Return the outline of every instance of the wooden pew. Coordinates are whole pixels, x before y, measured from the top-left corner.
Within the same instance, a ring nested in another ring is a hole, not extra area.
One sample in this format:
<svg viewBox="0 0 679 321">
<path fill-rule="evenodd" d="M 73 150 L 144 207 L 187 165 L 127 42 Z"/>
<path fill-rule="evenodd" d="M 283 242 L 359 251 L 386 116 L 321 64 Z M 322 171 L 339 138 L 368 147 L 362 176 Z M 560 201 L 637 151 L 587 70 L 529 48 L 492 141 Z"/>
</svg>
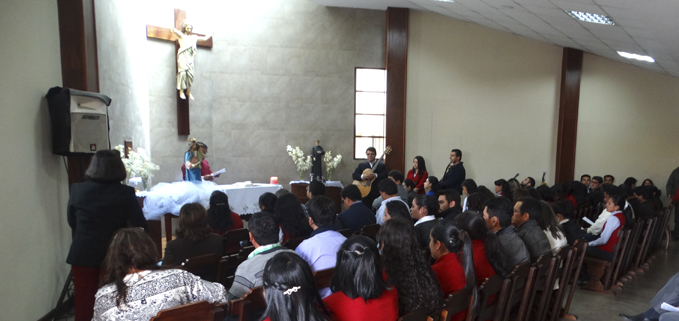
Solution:
<svg viewBox="0 0 679 321">
<path fill-rule="evenodd" d="M 377 233 L 378 233 L 381 226 L 378 224 L 371 224 L 365 226 L 359 231 L 359 235 L 363 235 L 369 237 L 374 240 L 376 240 Z"/>
<path fill-rule="evenodd" d="M 504 305 L 500 315 L 502 316 L 501 320 L 506 321 L 509 319 L 512 309 L 523 301 L 527 302 L 529 291 L 532 285 L 532 280 L 530 272 L 531 272 L 532 262 L 526 262 L 516 266 L 508 277 L 511 281 L 511 286 L 508 290 L 505 307 Z M 522 320 L 525 314 L 525 311 L 520 311 L 519 312 L 518 320 Z M 520 314 L 523 312 L 524 315 Z"/>
<path fill-rule="evenodd" d="M 458 313 L 465 311 L 470 314 L 469 308 L 475 304 L 472 301 L 472 289 L 463 289 L 450 294 L 444 303 L 444 308 L 440 315 L 440 321 L 449 321 Z"/>
<path fill-rule="evenodd" d="M 218 267 L 220 258 L 214 253 L 209 253 L 211 254 L 207 254 L 189 258 L 186 259 L 179 268 L 199 276 L 207 281 L 213 282 L 217 282 Z"/>
<path fill-rule="evenodd" d="M 228 255 L 235 254 L 239 252 L 241 248 L 241 241 L 249 241 L 249 231 L 245 228 L 240 228 L 242 229 L 229 230 L 222 236 L 224 252 L 224 255 Z"/>
<path fill-rule="evenodd" d="M 470 313 L 468 313 L 467 321 L 483 321 L 487 320 L 500 321 L 502 318 L 508 295 L 511 282 L 510 278 L 503 278 L 498 275 L 494 275 L 493 277 L 489 278 L 479 287 L 478 294 L 478 302 L 474 302 L 473 306 L 470 305 Z"/>
<path fill-rule="evenodd" d="M 152 317 L 149 321 L 182 321 L 186 320 L 199 321 L 219 321 L 223 320 L 225 313 L 223 309 L 206 301 L 199 301 L 163 310 L 159 311 L 156 316 Z"/>
<path fill-rule="evenodd" d="M 255 287 L 241 298 L 230 302 L 230 306 L 229 313 L 232 316 L 237 316 L 237 321 L 250 321 L 252 313 L 257 310 L 262 310 L 266 308 L 266 302 L 263 287 Z"/>
<path fill-rule="evenodd" d="M 322 289 L 330 286 L 330 280 L 334 274 L 335 272 L 335 268 L 328 268 L 330 269 L 320 270 L 313 272 L 314 280 L 318 289 Z"/>
<path fill-rule="evenodd" d="M 584 241 L 583 239 L 580 239 L 575 242 L 573 246 L 569 246 L 561 249 L 557 255 L 560 259 L 561 263 L 555 274 L 555 278 L 558 278 L 556 282 L 557 282 L 559 286 L 551 303 L 551 309 L 548 310 L 548 318 L 545 319 L 551 321 L 555 321 L 562 316 L 561 315 L 563 304 L 563 300 L 567 291 L 568 285 L 572 274 L 575 252 L 574 246 Z"/>
</svg>

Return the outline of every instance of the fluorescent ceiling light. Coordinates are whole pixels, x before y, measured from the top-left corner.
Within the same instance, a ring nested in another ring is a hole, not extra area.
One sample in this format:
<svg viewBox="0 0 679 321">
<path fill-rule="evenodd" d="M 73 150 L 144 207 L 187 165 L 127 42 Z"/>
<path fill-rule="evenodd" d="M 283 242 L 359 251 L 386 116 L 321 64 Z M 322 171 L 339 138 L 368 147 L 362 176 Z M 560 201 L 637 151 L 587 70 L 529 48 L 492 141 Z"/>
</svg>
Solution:
<svg viewBox="0 0 679 321">
<path fill-rule="evenodd" d="M 455 1 L 453 0 L 433 0 L 431 1 L 440 2 L 445 2 L 452 3 Z"/>
<path fill-rule="evenodd" d="M 603 15 L 589 13 L 574 11 L 566 11 L 569 15 L 575 19 L 586 22 L 596 23 L 600 24 L 611 25 L 615 25 L 616 23 L 610 17 Z"/>
<path fill-rule="evenodd" d="M 654 62 L 655 62 L 654 58 L 651 57 L 646 55 L 641 55 L 630 53 L 619 51 L 616 52 L 621 56 L 630 59 L 634 59 L 649 62 L 653 63 Z"/>
</svg>

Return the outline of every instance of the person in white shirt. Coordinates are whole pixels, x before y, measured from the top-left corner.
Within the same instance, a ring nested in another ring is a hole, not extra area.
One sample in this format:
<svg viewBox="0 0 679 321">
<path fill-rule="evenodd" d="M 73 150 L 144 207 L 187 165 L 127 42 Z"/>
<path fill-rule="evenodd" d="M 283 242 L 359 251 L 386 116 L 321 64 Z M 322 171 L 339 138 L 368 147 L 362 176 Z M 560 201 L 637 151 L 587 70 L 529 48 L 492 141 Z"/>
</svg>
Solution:
<svg viewBox="0 0 679 321">
<path fill-rule="evenodd" d="M 384 221 L 384 213 L 387 203 L 394 201 L 398 201 L 408 206 L 401 198 L 398 194 L 397 184 L 393 181 L 389 179 L 381 181 L 378 185 L 379 191 L 381 196 L 383 200 L 375 216 L 377 224 L 383 225 Z"/>
</svg>

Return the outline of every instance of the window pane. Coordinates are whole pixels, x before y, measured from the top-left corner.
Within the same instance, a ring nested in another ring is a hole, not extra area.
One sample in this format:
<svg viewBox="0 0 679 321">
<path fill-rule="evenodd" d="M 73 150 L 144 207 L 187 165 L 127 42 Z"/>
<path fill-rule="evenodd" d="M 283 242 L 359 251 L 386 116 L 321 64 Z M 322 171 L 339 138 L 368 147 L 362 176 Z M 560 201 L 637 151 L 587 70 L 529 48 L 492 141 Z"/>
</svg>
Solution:
<svg viewBox="0 0 679 321">
<path fill-rule="evenodd" d="M 356 159 L 366 159 L 365 151 L 369 147 L 375 147 L 377 151 L 377 155 L 376 158 L 378 158 L 383 154 L 384 150 L 384 138 L 376 138 L 360 137 L 356 137 L 356 140 L 355 147 L 356 145 L 355 156 Z"/>
<path fill-rule="evenodd" d="M 380 69 L 362 69 L 358 68 L 360 69 L 356 69 L 356 91 L 369 91 L 386 92 L 386 70 Z"/>
<path fill-rule="evenodd" d="M 361 92 L 356 92 L 356 114 L 385 114 L 386 110 L 386 93 Z"/>
<path fill-rule="evenodd" d="M 360 115 L 356 115 L 356 136 L 385 136 L 385 128 L 384 124 L 385 120 L 385 116 Z"/>
</svg>

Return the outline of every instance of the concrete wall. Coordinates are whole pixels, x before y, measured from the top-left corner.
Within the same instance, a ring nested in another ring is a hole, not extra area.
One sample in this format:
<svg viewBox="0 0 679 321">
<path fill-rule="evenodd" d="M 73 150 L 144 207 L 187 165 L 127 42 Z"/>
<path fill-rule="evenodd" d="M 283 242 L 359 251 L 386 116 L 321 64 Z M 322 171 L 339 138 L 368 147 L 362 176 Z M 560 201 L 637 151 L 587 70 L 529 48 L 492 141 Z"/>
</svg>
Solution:
<svg viewBox="0 0 679 321">
<path fill-rule="evenodd" d="M 531 176 L 539 180 L 543 172 L 547 172 L 547 181 L 553 184 L 557 134 L 558 104 L 562 48 L 434 14 L 411 10 L 410 21 L 406 131 L 406 165 L 418 154 L 425 158 L 429 174 L 441 178 L 448 163 L 451 149 L 458 148 L 462 150 L 467 177 L 475 179 L 477 183 L 492 188 L 495 179 L 512 177 L 518 172 L 521 178 Z"/>
<path fill-rule="evenodd" d="M 225 184 L 239 181 L 268 182 L 270 176 L 278 176 L 282 185 L 299 178 L 294 164 L 285 149 L 287 145 L 300 146 L 308 155 L 315 139 L 320 139 L 325 149 L 343 155 L 343 161 L 332 177 L 349 184 L 351 173 L 358 162 L 352 159 L 353 151 L 354 67 L 384 67 L 386 12 L 378 11 L 326 7 L 304 0 L 275 0 L 260 2 L 206 2 L 178 3 L 151 1 L 140 5 L 135 1 L 126 0 L 97 7 L 97 15 L 119 15 L 104 18 L 105 23 L 118 24 L 124 21 L 129 27 L 114 26 L 99 33 L 120 32 L 100 38 L 99 49 L 115 47 L 110 54 L 100 54 L 100 66 L 116 66 L 111 69 L 118 73 L 119 65 L 143 59 L 143 66 L 125 69 L 108 81 L 113 100 L 127 103 L 126 91 L 145 88 L 139 81 L 146 81 L 149 112 L 149 132 L 152 161 L 160 166 L 153 183 L 181 180 L 180 168 L 189 137 L 195 137 L 209 146 L 209 159 L 213 171 L 225 167 L 227 171 L 216 183 Z M 173 11 L 175 7 L 185 8 L 198 33 L 215 31 L 213 49 L 199 48 L 195 59 L 196 75 L 193 90 L 196 100 L 190 102 L 191 136 L 178 136 L 176 126 L 175 53 L 174 45 L 167 41 L 147 40 L 139 45 L 137 37 L 145 35 L 144 25 L 148 24 L 170 27 L 173 23 Z M 137 117 L 137 110 L 114 115 L 112 106 L 112 136 L 113 140 L 131 137 L 137 141 L 139 125 L 133 127 L 130 120 Z M 145 95 L 141 93 L 132 101 L 142 102 Z M 134 86 L 124 83 L 129 79 L 135 79 Z M 120 111 L 126 111 L 127 106 L 117 106 Z"/>
<path fill-rule="evenodd" d="M 55 305 L 70 268 L 65 262 L 70 243 L 71 233 L 66 220 L 66 207 L 68 195 L 67 176 L 61 157 L 52 154 L 49 117 L 45 95 L 50 87 L 61 85 L 60 52 L 56 1 L 32 1 L 8 0 L 3 3 L 4 8 L 0 13 L 1 43 L 0 80 L 0 146 L 4 152 L 0 155 L 0 167 L 2 171 L 2 184 L 0 195 L 2 207 L 0 266 L 3 275 L 0 290 L 0 309 L 3 320 L 37 320 L 51 310 Z"/>
<path fill-rule="evenodd" d="M 644 179 L 649 178 L 666 194 L 665 186 L 671 171 L 679 166 L 679 149 L 676 142 L 679 132 L 677 121 L 679 117 L 679 79 L 593 55 L 586 54 L 584 58 L 578 125 L 577 150 L 575 171 L 577 175 L 587 173 L 593 176 L 611 174 L 616 178 L 615 184 L 622 184 L 628 176 L 635 177 L 640 185 Z M 670 201 L 664 199 L 665 206 Z"/>
</svg>

